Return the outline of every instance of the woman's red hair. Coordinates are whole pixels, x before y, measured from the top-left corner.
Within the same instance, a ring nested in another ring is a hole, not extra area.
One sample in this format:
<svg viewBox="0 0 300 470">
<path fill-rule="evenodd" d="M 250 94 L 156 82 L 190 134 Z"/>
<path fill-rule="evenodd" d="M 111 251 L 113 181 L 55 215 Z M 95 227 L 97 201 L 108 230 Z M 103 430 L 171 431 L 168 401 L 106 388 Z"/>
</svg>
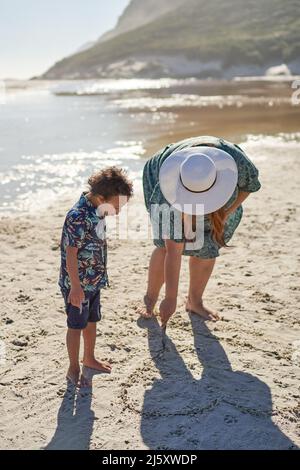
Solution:
<svg viewBox="0 0 300 470">
<path fill-rule="evenodd" d="M 226 209 L 222 208 L 217 211 L 210 214 L 209 213 L 209 217 L 212 229 L 212 236 L 214 241 L 221 247 L 226 247 L 229 246 L 225 243 L 224 238 L 224 229 L 225 223 L 224 221 L 226 220 L 225 215 L 225 210 Z"/>
</svg>

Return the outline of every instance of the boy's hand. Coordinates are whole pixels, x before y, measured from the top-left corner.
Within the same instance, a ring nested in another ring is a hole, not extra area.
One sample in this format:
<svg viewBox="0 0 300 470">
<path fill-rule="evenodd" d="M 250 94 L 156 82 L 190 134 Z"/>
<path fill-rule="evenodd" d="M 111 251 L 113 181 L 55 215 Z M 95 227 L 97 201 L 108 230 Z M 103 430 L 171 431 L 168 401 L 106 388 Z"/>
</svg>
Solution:
<svg viewBox="0 0 300 470">
<path fill-rule="evenodd" d="M 176 310 L 176 299 L 172 299 L 167 298 L 163 299 L 160 305 L 160 315 L 162 323 L 162 327 L 166 326 L 168 321 L 175 312 Z"/>
<path fill-rule="evenodd" d="M 68 298 L 68 302 L 72 305 L 76 307 L 80 308 L 82 303 L 85 299 L 85 295 L 83 290 L 81 286 L 75 286 L 77 287 L 72 287 Z"/>
</svg>

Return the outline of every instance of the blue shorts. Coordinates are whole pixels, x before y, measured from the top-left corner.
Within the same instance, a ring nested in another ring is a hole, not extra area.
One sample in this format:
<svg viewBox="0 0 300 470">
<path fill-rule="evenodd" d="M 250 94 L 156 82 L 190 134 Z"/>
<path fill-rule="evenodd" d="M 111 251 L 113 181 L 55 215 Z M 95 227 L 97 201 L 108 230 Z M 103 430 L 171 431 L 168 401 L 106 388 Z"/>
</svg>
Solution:
<svg viewBox="0 0 300 470">
<path fill-rule="evenodd" d="M 68 328 L 73 329 L 85 329 L 89 323 L 95 323 L 101 321 L 100 289 L 93 293 L 85 293 L 85 299 L 81 305 L 81 308 L 74 306 L 68 302 L 69 290 L 61 290 L 65 303 L 66 312 L 67 316 L 67 324 Z"/>
</svg>

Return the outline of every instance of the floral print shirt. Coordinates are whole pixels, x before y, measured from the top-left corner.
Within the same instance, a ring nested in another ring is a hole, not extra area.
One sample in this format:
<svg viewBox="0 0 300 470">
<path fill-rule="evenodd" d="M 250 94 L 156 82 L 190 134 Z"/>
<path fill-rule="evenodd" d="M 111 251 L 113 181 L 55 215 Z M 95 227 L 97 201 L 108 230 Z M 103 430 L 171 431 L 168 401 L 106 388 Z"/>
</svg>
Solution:
<svg viewBox="0 0 300 470">
<path fill-rule="evenodd" d="M 69 277 L 66 266 L 66 250 L 68 246 L 74 247 L 78 248 L 78 267 L 80 283 L 84 291 L 88 293 L 96 292 L 100 288 L 105 287 L 109 285 L 107 273 L 107 252 L 106 231 L 105 218 L 98 215 L 97 210 L 88 199 L 84 192 L 78 201 L 67 214 L 62 231 L 61 244 L 61 266 L 59 280 L 59 285 L 62 290 L 69 290 L 71 286 Z"/>
</svg>

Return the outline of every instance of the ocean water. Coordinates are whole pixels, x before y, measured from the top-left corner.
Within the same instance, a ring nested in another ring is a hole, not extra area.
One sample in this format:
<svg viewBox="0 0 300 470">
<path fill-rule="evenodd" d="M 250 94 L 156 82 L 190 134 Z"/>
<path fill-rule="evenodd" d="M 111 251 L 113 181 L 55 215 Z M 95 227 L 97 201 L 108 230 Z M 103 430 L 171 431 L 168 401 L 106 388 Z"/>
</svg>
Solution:
<svg viewBox="0 0 300 470">
<path fill-rule="evenodd" d="M 93 172 L 106 166 L 115 165 L 126 168 L 135 185 L 137 191 L 141 191 L 141 176 L 145 158 L 169 142 L 196 135 L 221 135 L 243 144 L 245 149 L 253 159 L 274 158 L 274 153 L 289 151 L 300 154 L 300 107 L 292 104 L 291 81 L 240 81 L 224 82 L 183 79 L 139 80 L 108 80 L 65 82 L 7 82 L 1 92 L 0 111 L 0 214 L 8 215 L 42 210 L 62 197 L 80 193 L 85 186 L 88 176 Z"/>
</svg>

